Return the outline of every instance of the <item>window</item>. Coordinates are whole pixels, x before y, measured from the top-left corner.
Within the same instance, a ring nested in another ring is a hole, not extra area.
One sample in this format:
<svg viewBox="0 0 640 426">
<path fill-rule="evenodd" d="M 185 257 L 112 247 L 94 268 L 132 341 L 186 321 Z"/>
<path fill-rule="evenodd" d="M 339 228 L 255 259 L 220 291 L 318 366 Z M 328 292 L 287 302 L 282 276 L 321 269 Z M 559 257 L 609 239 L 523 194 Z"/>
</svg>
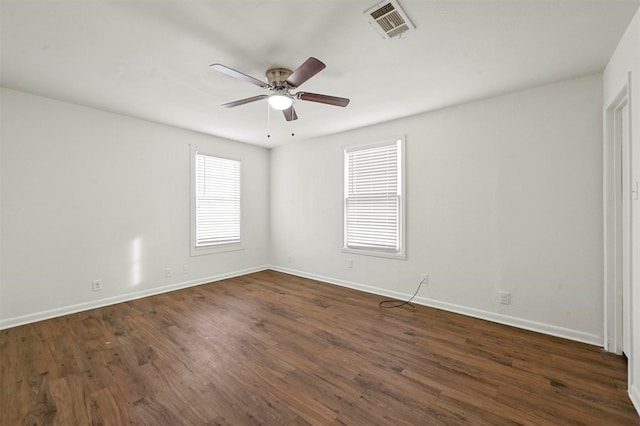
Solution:
<svg viewBox="0 0 640 426">
<path fill-rule="evenodd" d="M 194 150 L 192 155 L 193 163 L 193 183 L 192 208 L 193 212 L 192 239 L 192 255 L 210 253 L 240 249 L 239 245 L 241 241 L 240 224 L 240 161 L 208 155 Z"/>
<path fill-rule="evenodd" d="M 386 257 L 404 258 L 404 234 L 403 157 L 403 138 L 392 141 L 374 145 L 346 149 L 344 153 L 345 182 L 344 193 L 344 251 L 349 251 Z"/>
</svg>

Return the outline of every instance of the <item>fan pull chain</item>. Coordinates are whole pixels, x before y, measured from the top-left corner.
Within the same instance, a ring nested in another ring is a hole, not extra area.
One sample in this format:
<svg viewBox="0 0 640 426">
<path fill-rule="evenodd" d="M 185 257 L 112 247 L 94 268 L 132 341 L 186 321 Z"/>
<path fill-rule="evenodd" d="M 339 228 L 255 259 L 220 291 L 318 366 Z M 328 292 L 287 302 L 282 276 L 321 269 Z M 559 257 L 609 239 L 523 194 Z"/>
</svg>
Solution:
<svg viewBox="0 0 640 426">
<path fill-rule="evenodd" d="M 271 109 L 268 102 L 266 103 L 267 109 L 267 137 L 270 138 L 270 129 L 271 113 Z"/>
</svg>

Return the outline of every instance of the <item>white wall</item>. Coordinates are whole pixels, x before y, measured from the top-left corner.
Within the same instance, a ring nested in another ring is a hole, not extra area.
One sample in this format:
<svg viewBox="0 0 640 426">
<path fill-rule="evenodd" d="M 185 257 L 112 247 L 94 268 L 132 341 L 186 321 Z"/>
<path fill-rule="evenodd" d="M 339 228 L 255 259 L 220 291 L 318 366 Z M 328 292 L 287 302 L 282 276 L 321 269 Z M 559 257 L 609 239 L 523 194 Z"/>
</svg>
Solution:
<svg viewBox="0 0 640 426">
<path fill-rule="evenodd" d="M 606 109 L 628 81 L 628 73 L 631 72 L 631 103 L 631 132 L 633 181 L 640 180 L 640 11 L 638 11 L 626 31 L 608 65 L 604 73 L 604 105 Z M 629 362 L 629 394 L 636 408 L 640 413 L 640 250 L 640 206 L 639 201 L 635 199 L 632 203 L 632 257 L 633 261 L 632 266 L 631 313 L 632 346 Z"/>
<path fill-rule="evenodd" d="M 602 80 L 600 74 L 471 103 L 321 139 L 275 148 L 271 154 L 271 262 L 276 269 L 387 295 L 407 297 L 414 292 L 422 271 L 430 275 L 430 285 L 419 292 L 418 302 L 599 345 L 603 342 L 602 155 Z M 407 261 L 342 253 L 342 150 L 347 146 L 376 141 L 406 133 L 407 197 Z M 511 291 L 511 305 L 498 304 L 498 290 Z M 353 259 L 353 269 L 346 268 L 348 258 Z"/>
<path fill-rule="evenodd" d="M 1 223 L 0 328 L 74 311 L 265 268 L 268 263 L 269 215 L 269 152 L 265 149 L 219 139 L 171 127 L 87 108 L 2 88 L 1 95 L 2 113 L 0 179 Z M 243 231 L 245 250 L 190 258 L 190 144 L 196 144 L 210 152 L 241 159 L 243 169 Z M 102 278 L 104 288 L 101 292 L 91 292 L 91 281 Z M 167 266 L 173 270 L 172 278 L 164 277 Z M 189 266 L 187 275 L 183 273 L 183 265 Z"/>
</svg>

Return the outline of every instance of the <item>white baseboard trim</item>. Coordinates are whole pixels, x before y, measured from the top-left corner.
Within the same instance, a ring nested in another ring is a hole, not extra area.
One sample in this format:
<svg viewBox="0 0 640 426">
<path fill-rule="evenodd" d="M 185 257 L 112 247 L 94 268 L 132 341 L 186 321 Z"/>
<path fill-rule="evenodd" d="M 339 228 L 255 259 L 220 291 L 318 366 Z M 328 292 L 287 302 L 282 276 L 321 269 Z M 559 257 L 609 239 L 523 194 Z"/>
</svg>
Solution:
<svg viewBox="0 0 640 426">
<path fill-rule="evenodd" d="M 603 343 L 603 336 L 557 326 L 550 324 L 538 322 L 473 308 L 418 296 L 412 300 L 418 304 L 485 320 L 532 331 L 602 347 Z M 276 271 L 311 279 L 388 297 L 404 300 L 408 299 L 411 295 L 353 282 L 282 267 L 272 264 L 269 269 Z"/>
<path fill-rule="evenodd" d="M 0 320 L 0 330 L 14 327 L 61 316 L 106 306 L 146 297 L 158 294 L 164 293 L 226 279 L 270 269 L 268 265 L 261 266 L 196 279 L 140 291 L 122 294 L 115 296 L 62 307 L 11 318 Z"/>
<path fill-rule="evenodd" d="M 639 415 L 640 415 L 640 387 L 637 386 L 639 385 L 631 385 L 629 389 L 629 396 L 635 408 Z"/>
<path fill-rule="evenodd" d="M 324 282 L 374 294 L 400 299 L 408 299 L 411 295 L 406 294 L 358 283 L 273 265 L 263 265 L 257 267 L 210 276 L 140 291 L 128 293 L 106 298 L 5 319 L 0 321 L 0 330 L 61 316 L 163 293 L 244 275 L 269 269 L 276 271 Z M 504 315 L 418 296 L 413 301 L 419 304 L 494 322 L 542 333 L 599 346 L 603 346 L 603 337 L 595 335 L 552 325 Z M 640 407 L 640 392 L 635 388 L 635 406 Z"/>
</svg>

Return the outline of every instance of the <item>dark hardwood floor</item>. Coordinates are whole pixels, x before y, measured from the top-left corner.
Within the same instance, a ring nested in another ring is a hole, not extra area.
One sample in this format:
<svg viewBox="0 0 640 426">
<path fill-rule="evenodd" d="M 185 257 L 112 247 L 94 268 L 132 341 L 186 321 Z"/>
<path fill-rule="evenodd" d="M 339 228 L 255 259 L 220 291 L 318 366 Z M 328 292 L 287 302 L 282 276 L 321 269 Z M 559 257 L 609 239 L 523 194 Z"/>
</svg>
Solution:
<svg viewBox="0 0 640 426">
<path fill-rule="evenodd" d="M 71 425 L 192 425 L 215 424 L 242 425 L 491 425 L 514 424 L 543 425 L 587 424 L 592 425 L 640 425 L 640 420 L 626 394 L 626 360 L 591 346 L 419 306 L 415 310 L 378 308 L 381 297 L 271 271 L 263 272 L 0 331 L 0 421 L 1 425 L 42 424 Z"/>
</svg>

